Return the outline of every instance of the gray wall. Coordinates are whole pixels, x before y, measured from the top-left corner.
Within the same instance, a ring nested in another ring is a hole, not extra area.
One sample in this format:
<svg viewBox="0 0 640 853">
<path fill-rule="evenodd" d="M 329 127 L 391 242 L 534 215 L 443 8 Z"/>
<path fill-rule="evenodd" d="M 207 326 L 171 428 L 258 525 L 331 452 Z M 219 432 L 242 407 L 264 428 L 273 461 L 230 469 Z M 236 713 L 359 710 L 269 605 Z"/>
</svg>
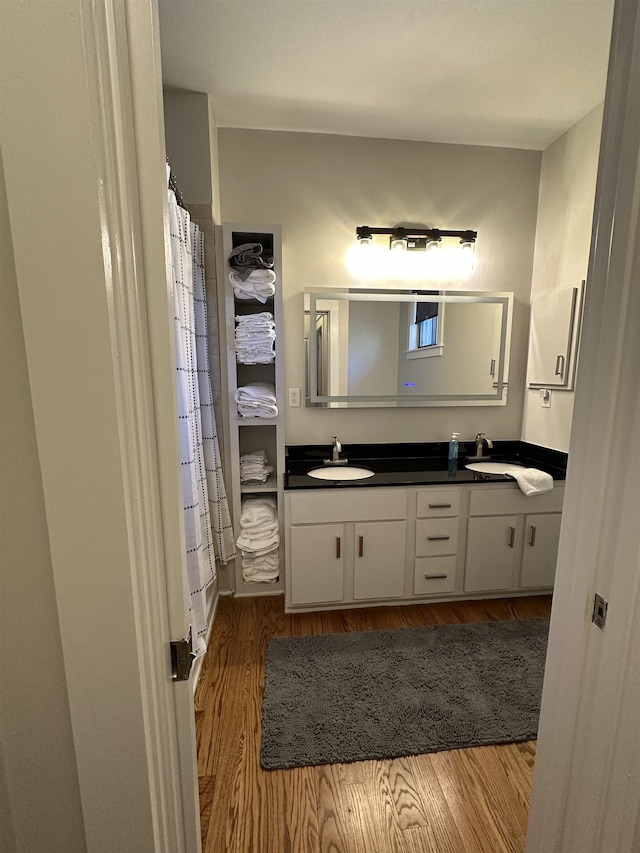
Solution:
<svg viewBox="0 0 640 853">
<path fill-rule="evenodd" d="M 2 401 L 0 459 L 0 540 L 2 544 L 0 555 L 0 669 L 0 849 L 5 853 L 81 853 L 86 849 L 59 630 L 41 478 L 8 215 L 2 163 L 0 159 L 0 397 Z"/>
<path fill-rule="evenodd" d="M 181 192 L 185 200 L 192 204 L 213 205 L 209 113 L 209 99 L 207 94 L 175 90 L 164 90 L 163 95 L 165 122 L 165 139 L 167 155 Z"/>
<path fill-rule="evenodd" d="M 515 301 L 509 399 L 506 407 L 325 410 L 286 408 L 286 439 L 289 443 L 328 442 L 331 434 L 338 434 L 342 441 L 387 441 L 446 440 L 454 429 L 465 439 L 482 430 L 494 438 L 518 438 L 521 434 L 527 348 L 528 308 L 533 260 L 541 152 L 302 133 L 218 129 L 221 210 L 224 221 L 283 225 L 286 385 L 304 388 L 303 329 L 303 289 L 310 286 L 347 286 L 356 284 L 344 265 L 345 252 L 354 242 L 357 225 L 390 226 L 400 223 L 446 228 L 478 230 L 476 271 L 462 288 L 515 292 Z"/>
<path fill-rule="evenodd" d="M 601 104 L 549 146 L 543 153 L 532 287 L 532 295 L 542 295 L 585 279 L 588 265 L 603 110 Z M 574 393 L 570 391 L 552 391 L 551 408 L 542 408 L 538 390 L 526 391 L 523 438 L 528 441 L 568 452 L 573 417 Z"/>
</svg>

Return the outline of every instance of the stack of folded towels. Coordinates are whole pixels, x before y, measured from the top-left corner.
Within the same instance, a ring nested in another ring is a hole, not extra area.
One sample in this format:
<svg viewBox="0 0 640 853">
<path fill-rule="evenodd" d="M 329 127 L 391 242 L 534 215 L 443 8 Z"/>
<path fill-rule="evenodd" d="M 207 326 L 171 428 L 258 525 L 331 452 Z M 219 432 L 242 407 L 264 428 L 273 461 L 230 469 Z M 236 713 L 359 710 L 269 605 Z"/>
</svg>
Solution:
<svg viewBox="0 0 640 853">
<path fill-rule="evenodd" d="M 259 243 L 246 243 L 237 247 L 230 253 L 229 262 L 231 269 L 229 279 L 237 299 L 256 299 L 264 304 L 275 292 L 276 275 L 273 270 L 274 262 L 272 256 L 265 254 L 263 246 Z"/>
<path fill-rule="evenodd" d="M 242 571 L 244 580 L 252 582 L 272 582 L 278 579 L 279 571 L 279 545 L 280 539 L 276 499 L 271 496 L 253 496 L 243 499 L 240 520 L 241 532 L 236 543 L 242 554 Z"/>
<path fill-rule="evenodd" d="M 247 364 L 268 363 L 274 361 L 275 357 L 274 345 L 276 336 L 274 317 L 270 312 L 262 312 L 246 315 L 236 316 L 235 347 L 238 362 Z"/>
<path fill-rule="evenodd" d="M 241 484 L 262 483 L 266 482 L 270 474 L 274 471 L 273 467 L 269 465 L 266 451 L 262 449 L 245 454 L 240 457 L 240 480 Z"/>
<path fill-rule="evenodd" d="M 254 417 L 265 418 L 275 418 L 278 414 L 275 392 L 275 387 L 269 383 L 255 383 L 239 387 L 234 394 L 239 416 L 246 418 Z"/>
</svg>

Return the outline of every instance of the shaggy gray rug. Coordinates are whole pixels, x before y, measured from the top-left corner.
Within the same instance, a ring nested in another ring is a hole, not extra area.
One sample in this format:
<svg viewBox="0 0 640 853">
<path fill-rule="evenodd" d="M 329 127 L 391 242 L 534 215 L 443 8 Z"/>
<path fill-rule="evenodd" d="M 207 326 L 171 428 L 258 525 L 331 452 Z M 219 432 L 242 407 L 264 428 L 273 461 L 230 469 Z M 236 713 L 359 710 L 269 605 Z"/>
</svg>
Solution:
<svg viewBox="0 0 640 853">
<path fill-rule="evenodd" d="M 262 717 L 261 766 L 272 769 L 388 758 L 466 747 L 522 741 L 536 738 L 548 631 L 548 618 L 273 639 L 268 645 Z"/>
</svg>

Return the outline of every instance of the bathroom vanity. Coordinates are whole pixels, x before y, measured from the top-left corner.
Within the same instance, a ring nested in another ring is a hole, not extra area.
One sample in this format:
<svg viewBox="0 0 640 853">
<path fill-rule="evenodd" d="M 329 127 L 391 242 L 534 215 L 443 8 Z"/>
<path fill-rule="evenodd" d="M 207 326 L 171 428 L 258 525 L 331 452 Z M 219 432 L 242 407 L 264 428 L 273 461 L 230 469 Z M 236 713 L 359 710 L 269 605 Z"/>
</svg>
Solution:
<svg viewBox="0 0 640 853">
<path fill-rule="evenodd" d="M 553 585 L 564 490 L 566 455 L 518 442 L 498 442 L 492 458 L 505 458 L 547 471 L 555 478 L 553 491 L 526 497 L 514 481 L 498 474 L 485 478 L 466 469 L 462 457 L 454 480 L 448 478 L 445 448 L 437 443 L 426 445 L 344 445 L 344 456 L 375 471 L 374 476 L 361 481 L 343 483 L 312 479 L 307 473 L 326 459 L 327 448 L 289 448 L 285 486 L 286 574 L 286 610 L 291 611 L 428 601 L 538 594 L 550 591 Z"/>
</svg>

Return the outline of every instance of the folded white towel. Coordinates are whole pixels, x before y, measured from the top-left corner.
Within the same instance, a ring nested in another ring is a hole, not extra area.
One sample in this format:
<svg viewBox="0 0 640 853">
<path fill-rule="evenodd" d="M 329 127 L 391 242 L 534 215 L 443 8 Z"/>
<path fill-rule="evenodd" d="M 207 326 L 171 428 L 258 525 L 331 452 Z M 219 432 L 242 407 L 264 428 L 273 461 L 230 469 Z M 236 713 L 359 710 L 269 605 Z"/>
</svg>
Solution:
<svg viewBox="0 0 640 853">
<path fill-rule="evenodd" d="M 513 477 L 522 491 L 527 496 L 544 493 L 553 489 L 553 478 L 547 473 L 534 468 L 522 468 L 521 470 L 515 471 L 509 471 L 508 476 Z"/>
<path fill-rule="evenodd" d="M 264 304 L 271 297 L 275 294 L 275 288 L 276 274 L 271 269 L 265 269 L 261 270 L 255 270 L 250 273 L 248 277 L 244 280 L 234 271 L 229 272 L 229 280 L 233 288 L 235 297 L 240 300 L 256 300 Z"/>
<path fill-rule="evenodd" d="M 279 549 L 280 540 L 278 534 L 275 538 L 267 539 L 262 543 L 257 540 L 252 540 L 250 544 L 246 543 L 241 535 L 236 542 L 238 548 L 244 556 L 255 557 L 263 556 Z M 258 546 L 262 544 L 262 548 Z"/>
<path fill-rule="evenodd" d="M 240 482 L 244 484 L 251 483 L 265 483 L 274 470 L 273 466 L 269 465 L 266 450 L 263 449 L 245 454 L 240 458 Z"/>
<path fill-rule="evenodd" d="M 239 324 L 250 326 L 253 325 L 257 325 L 261 326 L 267 323 L 274 323 L 274 317 L 272 312 L 262 312 L 239 315 L 235 316 L 235 320 Z"/>
<path fill-rule="evenodd" d="M 278 413 L 278 409 L 276 403 L 275 390 L 274 386 L 267 383 L 257 383 L 250 385 L 242 386 L 236 390 L 234 397 L 238 406 L 238 413 L 240 417 L 249 417 L 272 418 L 277 417 Z"/>
<path fill-rule="evenodd" d="M 269 383 L 254 383 L 239 387 L 236 391 L 234 395 L 236 402 L 254 400 L 263 401 L 270 404 L 276 402 L 275 387 Z"/>
<path fill-rule="evenodd" d="M 279 573 L 279 552 L 276 550 L 268 554 L 262 556 L 254 557 L 243 556 L 242 561 L 242 568 L 243 580 L 251 582 L 273 582 L 278 579 Z"/>
</svg>

